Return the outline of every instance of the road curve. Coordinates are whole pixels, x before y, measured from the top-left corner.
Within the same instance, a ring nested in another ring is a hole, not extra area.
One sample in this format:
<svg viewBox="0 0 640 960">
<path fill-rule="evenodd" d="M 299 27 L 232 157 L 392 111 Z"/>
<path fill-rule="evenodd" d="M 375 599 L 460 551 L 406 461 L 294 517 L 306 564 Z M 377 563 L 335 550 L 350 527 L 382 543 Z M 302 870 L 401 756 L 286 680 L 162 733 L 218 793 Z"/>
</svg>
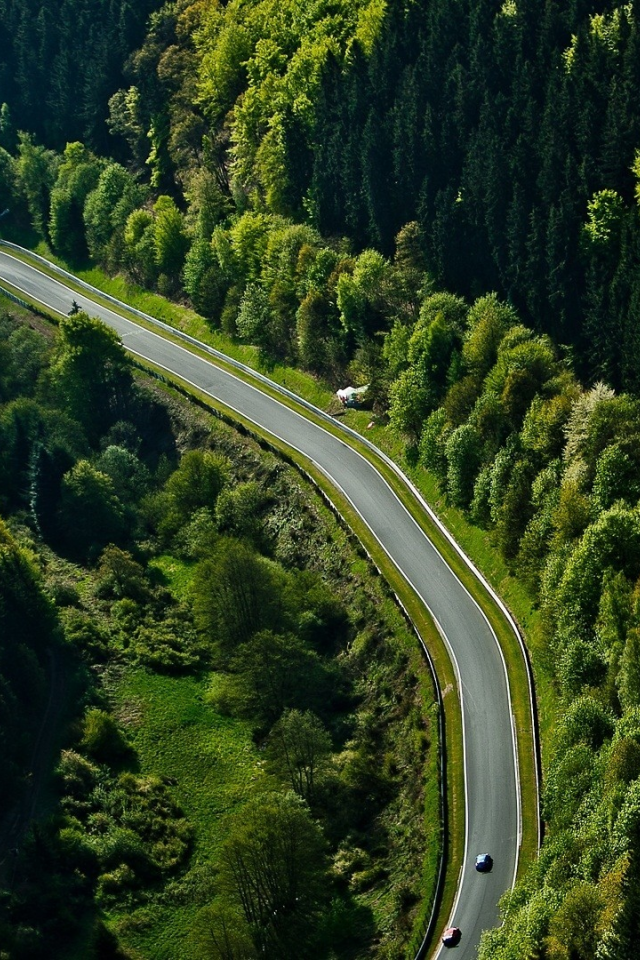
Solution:
<svg viewBox="0 0 640 960">
<path fill-rule="evenodd" d="M 482 930 L 498 923 L 498 898 L 514 884 L 520 841 L 520 803 L 514 730 L 506 670 L 499 645 L 483 613 L 375 468 L 347 443 L 241 379 L 176 344 L 91 300 L 89 290 L 79 293 L 64 286 L 64 277 L 54 279 L 1 249 L 0 254 L 0 279 L 62 314 L 67 313 L 74 298 L 82 308 L 115 329 L 127 350 L 173 373 L 308 456 L 349 499 L 401 573 L 423 599 L 446 639 L 458 675 L 463 715 L 466 805 L 466 836 L 464 862 L 450 924 L 460 927 L 463 936 L 453 955 L 459 958 L 475 958 Z M 478 874 L 474 868 L 476 854 L 490 852 L 495 864 L 490 874 Z M 436 958 L 447 952 L 442 948 L 434 950 Z"/>
</svg>

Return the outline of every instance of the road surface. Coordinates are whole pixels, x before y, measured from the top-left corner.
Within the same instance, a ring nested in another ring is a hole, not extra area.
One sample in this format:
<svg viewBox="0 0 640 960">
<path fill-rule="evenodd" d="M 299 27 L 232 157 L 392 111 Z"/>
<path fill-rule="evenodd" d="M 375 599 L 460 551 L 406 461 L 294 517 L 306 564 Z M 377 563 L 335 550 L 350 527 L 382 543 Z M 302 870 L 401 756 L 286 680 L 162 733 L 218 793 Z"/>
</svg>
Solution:
<svg viewBox="0 0 640 960">
<path fill-rule="evenodd" d="M 127 350 L 173 373 L 308 456 L 349 499 L 402 574 L 423 599 L 445 637 L 456 667 L 460 687 L 463 715 L 466 805 L 466 837 L 464 863 L 450 924 L 461 928 L 461 943 L 451 951 L 441 947 L 433 956 L 451 954 L 460 960 L 475 957 L 482 930 L 496 925 L 499 919 L 497 903 L 501 895 L 513 886 L 520 838 L 517 763 L 512 716 L 505 666 L 498 643 L 482 612 L 375 468 L 347 443 L 231 373 L 92 301 L 90 293 L 65 288 L 63 275 L 58 281 L 16 258 L 6 248 L 0 249 L 0 279 L 65 315 L 75 298 L 81 308 L 116 330 Z M 491 874 L 480 874 L 475 871 L 475 856 L 487 852 L 495 862 Z"/>
</svg>

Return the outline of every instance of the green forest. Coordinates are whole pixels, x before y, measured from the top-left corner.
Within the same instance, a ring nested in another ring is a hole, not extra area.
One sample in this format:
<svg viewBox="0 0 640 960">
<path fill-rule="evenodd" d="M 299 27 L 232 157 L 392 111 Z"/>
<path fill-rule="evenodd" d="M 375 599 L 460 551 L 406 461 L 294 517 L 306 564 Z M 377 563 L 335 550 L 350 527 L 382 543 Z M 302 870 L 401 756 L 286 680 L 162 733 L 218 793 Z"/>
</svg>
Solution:
<svg viewBox="0 0 640 960">
<path fill-rule="evenodd" d="M 376 944 L 381 954 L 398 955 L 424 928 L 423 904 L 439 852 L 438 728 L 431 675 L 396 604 L 349 535 L 291 468 L 217 419 L 134 372 L 114 334 L 82 312 L 65 319 L 58 328 L 11 310 L 1 316 L 0 459 L 3 521 L 0 526 L 0 761 L 4 775 L 0 805 L 0 955 L 9 960 L 168 957 L 359 957 Z"/>
<path fill-rule="evenodd" d="M 434 482 L 442 503 L 476 529 L 526 595 L 536 629 L 527 638 L 540 701 L 545 839 L 540 856 L 502 903 L 503 926 L 484 935 L 482 960 L 631 960 L 640 932 L 640 445 L 640 8 L 607 0 L 317 0 L 177 0 L 173 3 L 0 0 L 0 226 L 3 236 L 48 253 L 75 270 L 98 270 L 195 310 L 211 332 L 255 349 L 259 364 L 301 369 L 332 388 L 368 385 L 367 406 L 408 472 Z M 258 688 L 264 655 L 299 664 L 312 714 L 304 719 L 321 753 L 316 777 L 300 770 L 266 816 L 299 819 L 304 843 L 324 844 L 334 864 L 347 834 L 351 875 L 371 869 L 390 899 L 381 918 L 347 881 L 328 904 L 305 875 L 310 899 L 284 930 L 251 918 L 225 873 L 237 848 L 217 854 L 224 896 L 211 897 L 200 929 L 212 957 L 287 956 L 286 931 L 310 916 L 308 956 L 409 955 L 422 867 L 417 853 L 406 889 L 392 879 L 393 850 L 364 850 L 335 810 L 319 812 L 323 762 L 352 741 L 364 695 L 361 675 L 334 678 L 358 648 L 353 595 L 337 609 L 308 574 L 300 557 L 278 557 L 273 520 L 261 528 L 261 486 L 254 476 L 231 482 L 233 459 L 192 441 L 178 459 L 166 413 L 148 413 L 117 344 L 83 316 L 63 324 L 49 355 L 35 335 L 7 326 L 0 343 L 2 561 L 11 587 L 2 607 L 19 655 L 2 654 L 3 704 L 18 704 L 36 724 L 37 696 L 23 689 L 27 672 L 43 700 L 52 642 L 87 666 L 86 707 L 59 763 L 61 820 L 29 840 L 61 859 L 60 844 L 77 854 L 84 881 L 60 875 L 60 888 L 92 902 L 94 951 L 140 949 L 143 956 L 164 956 L 150 934 L 171 895 L 186 901 L 196 832 L 163 780 L 142 783 L 132 766 L 133 732 L 117 725 L 128 668 L 193 677 L 214 665 L 225 678 L 210 697 L 227 715 L 249 723 L 258 742 L 285 742 L 289 712 L 302 709 L 295 691 L 282 692 L 280 716 L 269 715 Z M 417 790 L 432 733 L 412 741 L 413 785 L 396 768 L 399 730 L 379 718 L 367 764 L 384 739 L 391 792 L 381 785 L 380 810 Z M 129 791 L 141 821 L 157 820 L 158 852 L 127 834 L 102 805 L 110 791 Z M 226 576 L 241 561 L 256 594 L 243 600 L 230 634 L 215 605 Z M 51 934 L 26 922 L 13 899 L 3 919 L 17 958 Z M 19 793 L 21 765 L 32 747 L 11 734 L 13 709 L 3 707 L 1 745 Z M 118 931 L 118 910 L 142 888 L 149 901 L 144 920 Z M 74 565 L 45 589 L 35 574 L 46 549 L 48 573 Z M 250 648 L 255 674 L 241 675 L 234 648 Z M 240 844 L 265 814 L 249 803 Z M 25 903 L 37 881 L 24 866 Z M 136 849 L 109 855 L 118 837 Z M 89 818 L 105 843 L 86 840 Z M 30 618 L 29 640 L 19 632 L 25 608 Z M 172 606 L 171 631 L 157 604 Z M 366 708 L 375 715 L 384 682 Z M 207 601 L 197 584 L 215 585 Z M 64 516 L 78 520 L 71 539 Z"/>
</svg>

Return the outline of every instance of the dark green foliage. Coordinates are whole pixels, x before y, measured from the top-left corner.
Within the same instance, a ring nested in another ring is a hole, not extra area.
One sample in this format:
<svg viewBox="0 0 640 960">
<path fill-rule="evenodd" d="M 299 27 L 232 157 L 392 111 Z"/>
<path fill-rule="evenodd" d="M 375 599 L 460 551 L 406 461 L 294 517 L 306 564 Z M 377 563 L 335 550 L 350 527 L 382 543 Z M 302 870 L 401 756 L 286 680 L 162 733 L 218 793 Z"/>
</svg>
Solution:
<svg viewBox="0 0 640 960">
<path fill-rule="evenodd" d="M 58 522 L 58 536 L 72 555 L 83 558 L 98 551 L 109 543 L 120 540 L 125 535 L 124 511 L 121 503 L 116 495 L 113 483 L 107 475 L 97 470 L 86 460 L 81 460 L 62 478 Z"/>
<path fill-rule="evenodd" d="M 98 320 L 82 312 L 63 318 L 60 325 L 60 334 L 51 370 L 52 386 L 68 411 L 85 429 L 89 437 L 94 440 L 101 436 L 116 421 L 124 419 L 131 396 L 131 375 L 122 346 L 116 334 Z"/>
<path fill-rule="evenodd" d="M 4 771 L 4 787 L 0 800 L 0 810 L 4 815 L 20 794 L 20 775 L 28 764 L 44 707 L 46 651 L 52 643 L 55 624 L 54 614 L 41 589 L 36 572 L 26 552 L 21 549 L 10 534 L 4 523 L 0 519 L 0 762 Z"/>
<path fill-rule="evenodd" d="M 311 803 L 331 751 L 331 738 L 318 717 L 310 711 L 302 712 L 293 708 L 285 711 L 271 730 L 268 743 L 268 758 L 273 771 L 300 796 Z"/>
<path fill-rule="evenodd" d="M 196 622 L 224 657 L 233 654 L 237 645 L 248 642 L 257 631 L 279 626 L 282 622 L 282 608 L 278 584 L 283 582 L 283 574 L 269 564 L 244 543 L 224 538 L 217 546 L 212 559 L 203 561 L 199 566 L 194 577 L 193 598 Z"/>
<path fill-rule="evenodd" d="M 321 831 L 312 819 L 306 804 L 292 793 L 268 795 L 247 803 L 233 823 L 222 853 L 221 864 L 221 884 L 229 901 L 240 909 L 257 953 L 268 958 L 292 958 L 301 956 L 301 944 L 310 942 L 319 906 L 326 894 L 324 878 L 324 845 Z"/>
<path fill-rule="evenodd" d="M 89 757 L 99 763 L 118 764 L 126 757 L 129 751 L 128 746 L 111 715 L 102 710 L 95 708 L 88 711 L 84 718 L 82 725 L 81 748 Z"/>
<path fill-rule="evenodd" d="M 59 609 L 57 622 L 39 584 L 28 552 L 15 549 L 7 531 L 0 609 L 0 751 L 8 783 L 2 802 L 14 803 L 47 692 L 46 655 L 55 629 L 64 643 L 64 680 L 73 685 L 66 738 L 58 769 L 60 801 L 49 823 L 36 822 L 16 864 L 20 896 L 6 896 L 0 904 L 0 932 L 13 956 L 35 958 L 76 950 L 87 956 L 125 957 L 126 925 L 109 935 L 101 920 L 146 905 L 163 917 L 188 897 L 215 898 L 192 929 L 196 951 L 234 950 L 242 956 L 328 956 L 337 949 L 359 951 L 377 935 L 371 909 L 354 904 L 348 880 L 357 872 L 361 889 L 385 889 L 388 873 L 378 863 L 399 808 L 414 837 L 422 836 L 421 806 L 423 786 L 409 772 L 424 765 L 428 743 L 413 674 L 393 639 L 385 668 L 367 675 L 384 650 L 389 629 L 376 606 L 385 595 L 368 596 L 357 573 L 347 581 L 341 568 L 351 550 L 339 529 L 313 506 L 285 468 L 192 413 L 180 425 L 183 448 L 207 438 L 208 450 L 189 450 L 178 459 L 167 424 L 150 401 L 128 389 L 125 421 L 118 406 L 86 443 L 82 427 L 68 416 L 91 372 L 91 343 L 106 358 L 106 393 L 111 365 L 127 384 L 128 366 L 96 327 L 81 318 L 77 341 L 64 323 L 51 368 L 26 337 L 23 341 L 41 380 L 34 399 L 24 399 L 20 378 L 6 377 L 0 420 L 9 442 L 0 463 L 6 477 L 11 523 L 31 522 L 50 597 Z M 246 912 L 223 868 L 213 889 L 206 877 L 210 863 L 188 863 L 192 833 L 165 780 L 153 775 L 146 755 L 143 775 L 131 745 L 138 722 L 147 723 L 134 698 L 116 715 L 109 710 L 110 694 L 133 664 L 145 678 L 150 671 L 213 677 L 205 706 L 221 725 L 250 725 L 255 737 L 278 745 L 253 786 L 269 812 L 253 816 L 236 800 L 229 828 L 229 856 L 259 867 L 264 836 L 270 843 L 269 898 Z M 418 888 L 423 845 L 416 840 L 409 881 L 406 854 L 393 856 L 393 886 Z M 389 942 L 406 937 L 399 922 L 414 901 L 389 893 Z M 351 650 L 356 621 L 369 625 L 362 661 Z M 313 804 L 315 821 L 296 797 L 270 793 L 279 782 Z M 336 887 L 324 853 L 335 855 L 344 881 Z M 278 271 L 288 246 L 272 251 Z M 215 702 L 243 720 L 214 713 Z M 393 760 L 396 749 L 407 759 L 405 770 Z M 388 697 L 384 711 L 374 709 L 378 696 Z M 11 643 L 10 659 L 1 648 L 6 633 Z M 325 550 L 329 529 L 336 542 Z M 402 832 L 391 843 L 403 847 Z M 64 557 L 50 548 L 64 546 Z"/>
<path fill-rule="evenodd" d="M 231 662 L 235 682 L 230 692 L 229 707 L 235 712 L 251 718 L 263 729 L 273 724 L 285 710 L 309 706 L 316 712 L 329 716 L 339 700 L 341 679 L 339 670 L 332 664 L 326 663 L 299 638 L 291 634 L 263 630 L 254 634 L 249 641 L 239 646 L 236 657 Z"/>
<path fill-rule="evenodd" d="M 96 149 L 104 149 L 106 142 L 107 99 L 122 82 L 122 66 L 127 56 L 141 40 L 147 16 L 158 4 L 153 0 L 132 4 L 126 0 L 119 0 L 115 4 L 102 0 L 97 3 L 75 2 L 52 3 L 48 0 L 27 0 L 23 3 L 11 0 L 0 7 L 0 34 L 3 38 L 0 59 L 3 96 L 10 105 L 13 117 L 20 117 L 19 129 L 29 130 L 42 139 L 45 135 L 54 147 L 60 149 L 69 141 L 88 139 Z"/>
</svg>

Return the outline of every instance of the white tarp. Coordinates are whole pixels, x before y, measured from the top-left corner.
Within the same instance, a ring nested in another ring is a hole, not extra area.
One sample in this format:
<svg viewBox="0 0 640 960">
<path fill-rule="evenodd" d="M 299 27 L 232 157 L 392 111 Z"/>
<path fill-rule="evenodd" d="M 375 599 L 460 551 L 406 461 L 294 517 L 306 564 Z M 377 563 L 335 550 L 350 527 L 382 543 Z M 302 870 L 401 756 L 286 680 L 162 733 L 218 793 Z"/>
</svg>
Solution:
<svg viewBox="0 0 640 960">
<path fill-rule="evenodd" d="M 345 403 L 350 399 L 357 397 L 362 397 L 366 392 L 369 386 L 367 385 L 357 388 L 350 386 L 337 390 L 336 394 L 341 401 Z"/>
</svg>

